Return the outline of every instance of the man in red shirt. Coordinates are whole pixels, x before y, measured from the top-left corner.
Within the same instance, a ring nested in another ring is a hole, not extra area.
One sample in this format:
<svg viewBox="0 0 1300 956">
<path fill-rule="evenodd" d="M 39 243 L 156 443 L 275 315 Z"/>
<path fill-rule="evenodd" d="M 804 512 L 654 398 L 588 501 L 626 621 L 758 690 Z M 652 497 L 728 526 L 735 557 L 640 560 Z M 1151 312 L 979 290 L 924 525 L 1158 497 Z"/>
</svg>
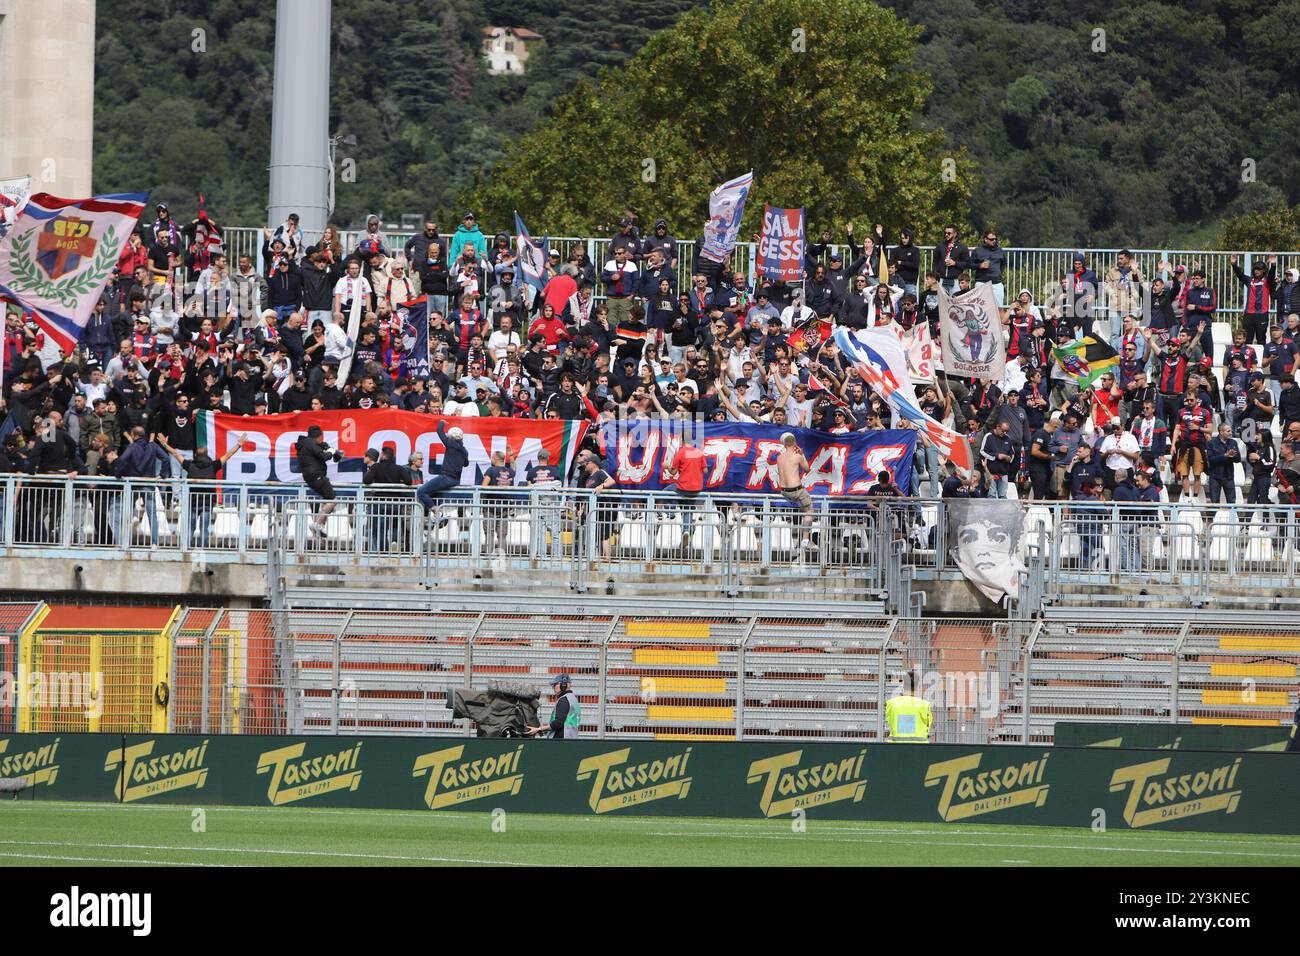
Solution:
<svg viewBox="0 0 1300 956">
<path fill-rule="evenodd" d="M 682 548 L 684 552 L 689 546 L 693 512 L 696 506 L 695 501 L 704 488 L 705 457 L 703 452 L 695 446 L 689 432 L 682 435 L 682 443 L 676 452 L 669 466 L 669 476 L 676 484 L 683 524 L 682 539 Z"/>
</svg>

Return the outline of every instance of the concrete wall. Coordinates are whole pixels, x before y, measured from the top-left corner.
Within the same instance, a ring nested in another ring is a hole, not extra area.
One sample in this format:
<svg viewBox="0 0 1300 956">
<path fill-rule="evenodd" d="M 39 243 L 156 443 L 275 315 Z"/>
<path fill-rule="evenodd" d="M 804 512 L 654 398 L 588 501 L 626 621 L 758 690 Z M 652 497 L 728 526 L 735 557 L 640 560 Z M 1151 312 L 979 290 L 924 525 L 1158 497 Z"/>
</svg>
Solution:
<svg viewBox="0 0 1300 956">
<path fill-rule="evenodd" d="M 263 606 L 268 593 L 264 563 L 210 562 L 170 554 L 124 560 L 117 556 L 42 557 L 37 551 L 0 553 L 0 601 L 9 592 L 61 600 L 164 597 L 203 606 Z M 401 566 L 393 566 L 392 590 L 386 592 L 374 565 L 362 569 L 340 564 L 335 581 L 330 579 L 329 568 L 311 568 L 311 582 L 299 578 L 290 567 L 286 580 L 295 600 L 305 600 L 307 585 L 313 589 L 315 598 L 360 607 L 385 607 L 453 603 L 466 596 L 510 604 L 510 594 L 519 594 L 518 581 L 495 587 L 490 574 L 483 581 L 449 575 L 446 589 L 428 593 L 415 588 Z M 954 572 L 941 580 L 920 580 L 913 585 L 927 595 L 925 615 L 970 615 L 1001 617 L 1006 613 Z M 634 581 L 622 581 L 615 593 L 606 592 L 596 581 L 582 603 L 590 609 L 606 602 L 615 610 L 619 603 L 635 599 L 663 601 L 662 588 L 643 589 Z M 553 599 L 558 610 L 575 602 L 566 574 L 538 573 L 526 599 L 530 607 Z M 368 580 L 359 588 L 351 578 L 359 570 Z M 737 614 L 755 612 L 742 601 L 736 603 Z M 690 587 L 683 583 L 682 606 L 689 604 Z M 716 605 L 722 598 L 710 596 L 707 603 Z M 764 594 L 769 601 L 780 597 L 780 593 Z"/>
<path fill-rule="evenodd" d="M 0 595 L 7 591 L 29 594 L 37 593 L 60 600 L 118 597 L 136 598 L 163 597 L 185 601 L 204 606 L 226 605 L 261 606 L 267 594 L 265 566 L 235 563 L 210 563 L 170 556 L 159 560 L 123 560 L 119 558 L 57 558 L 25 553 L 16 557 L 0 557 Z"/>
<path fill-rule="evenodd" d="M 92 195 L 92 175 L 95 0 L 0 0 L 0 179 L 28 174 L 33 177 L 33 192 L 43 191 L 71 199 Z"/>
</svg>

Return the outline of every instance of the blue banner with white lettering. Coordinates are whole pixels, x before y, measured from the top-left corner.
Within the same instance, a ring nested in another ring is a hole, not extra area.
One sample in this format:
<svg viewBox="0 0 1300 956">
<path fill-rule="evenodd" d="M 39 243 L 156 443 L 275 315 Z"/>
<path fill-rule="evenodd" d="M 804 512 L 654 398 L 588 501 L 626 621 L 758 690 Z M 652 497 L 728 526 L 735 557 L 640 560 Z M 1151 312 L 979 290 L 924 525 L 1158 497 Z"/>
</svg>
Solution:
<svg viewBox="0 0 1300 956">
<path fill-rule="evenodd" d="M 686 423 L 670 420 L 612 421 L 605 426 L 606 469 L 622 490 L 675 490 L 670 466 L 683 441 L 683 427 L 691 443 L 705 452 L 704 493 L 780 493 L 777 461 L 783 447 L 781 437 L 786 431 L 792 433 L 809 466 L 801 484 L 813 496 L 828 496 L 838 499 L 866 498 L 879 472 L 887 472 L 903 493 L 909 495 L 917 433 L 907 429 L 851 432 L 844 434 L 755 423 Z"/>
</svg>

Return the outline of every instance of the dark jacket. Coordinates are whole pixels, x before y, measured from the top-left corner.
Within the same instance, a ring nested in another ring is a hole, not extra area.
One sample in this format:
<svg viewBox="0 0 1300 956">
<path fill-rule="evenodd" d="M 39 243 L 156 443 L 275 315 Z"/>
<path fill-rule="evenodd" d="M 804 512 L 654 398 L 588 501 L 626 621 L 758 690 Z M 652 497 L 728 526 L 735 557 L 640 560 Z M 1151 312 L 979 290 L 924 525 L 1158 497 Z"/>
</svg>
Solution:
<svg viewBox="0 0 1300 956">
<path fill-rule="evenodd" d="M 445 421 L 439 421 L 437 428 L 437 433 L 445 448 L 444 454 L 440 466 L 440 473 L 459 482 L 463 473 L 469 462 L 469 455 L 462 440 L 453 438 L 448 435 Z"/>
<path fill-rule="evenodd" d="M 870 322 L 869 299 L 859 294 L 855 291 L 850 291 L 842 300 L 839 312 L 839 323 L 854 329 L 860 329 L 869 328 Z"/>
<path fill-rule="evenodd" d="M 381 458 L 365 472 L 363 482 L 366 486 L 377 485 L 399 485 L 409 488 L 411 482 L 409 469 L 398 465 L 395 461 Z M 405 497 L 400 492 L 398 496 Z"/>
<path fill-rule="evenodd" d="M 1281 388 L 1278 404 L 1278 412 L 1282 420 L 1284 427 L 1291 422 L 1300 420 L 1300 386 L 1293 386 L 1292 388 Z"/>
<path fill-rule="evenodd" d="M 980 447 L 980 456 L 985 466 L 990 473 L 999 476 L 1007 476 L 1015 466 L 1012 444 L 1007 438 L 990 431 L 986 433 L 985 437 Z M 998 458 L 999 455 L 1013 456 L 1013 461 L 1004 461 Z"/>
<path fill-rule="evenodd" d="M 448 270 L 445 262 L 441 259 L 434 263 L 428 263 L 427 256 L 418 260 L 412 260 L 415 264 L 420 280 L 422 293 L 427 295 L 440 296 L 445 296 L 449 294 L 449 281 Z"/>
<path fill-rule="evenodd" d="M 302 288 L 301 305 L 309 311 L 333 311 L 333 283 L 328 269 L 317 269 L 313 264 L 297 270 L 291 269 L 291 273 L 296 271 Z"/>
<path fill-rule="evenodd" d="M 279 340 L 287 349 L 292 366 L 296 369 L 301 367 L 305 358 L 305 347 L 302 328 L 291 329 L 286 322 L 278 327 Z"/>
<path fill-rule="evenodd" d="M 818 315 L 824 318 L 832 316 L 837 310 L 839 303 L 839 298 L 832 283 L 828 280 L 820 282 L 810 278 L 806 283 L 806 291 L 804 304 L 815 311 Z"/>
<path fill-rule="evenodd" d="M 149 440 L 143 438 L 129 444 L 125 450 L 118 458 L 114 466 L 114 474 L 119 478 L 147 478 L 155 476 L 155 463 L 164 463 L 169 459 L 161 447 Z"/>
<path fill-rule="evenodd" d="M 659 227 L 657 222 L 656 225 L 643 241 L 641 250 L 642 256 L 648 256 L 650 252 L 657 250 L 663 253 L 665 265 L 671 263 L 677 256 L 677 244 L 675 239 L 666 229 L 664 235 L 661 239 L 655 230 Z"/>
<path fill-rule="evenodd" d="M 947 252 L 945 243 L 941 240 L 934 248 L 932 256 L 932 268 L 942 279 L 955 281 L 959 274 L 970 267 L 968 247 L 959 241 L 954 241 L 950 254 Z M 950 255 L 956 265 L 949 267 L 945 266 L 945 259 Z"/>
<path fill-rule="evenodd" d="M 269 308 L 288 307 L 298 308 L 302 303 L 304 289 L 303 284 L 302 271 L 292 268 L 283 272 L 278 269 L 266 280 Z"/>
<path fill-rule="evenodd" d="M 905 245 L 900 244 L 888 253 L 888 261 L 892 264 L 896 264 L 896 280 L 909 284 L 917 284 L 920 271 L 920 255 L 919 250 L 912 242 Z"/>
<path fill-rule="evenodd" d="M 1285 324 L 1286 316 L 1290 314 L 1300 312 L 1300 282 L 1293 282 L 1282 281 L 1277 285 L 1275 297 L 1277 304 L 1277 320 L 1279 324 Z"/>
<path fill-rule="evenodd" d="M 976 282 L 982 282 L 1001 283 L 1005 266 L 1005 252 L 1001 247 L 996 245 L 992 249 L 981 243 L 969 251 L 969 258 L 972 274 Z M 979 264 L 986 261 L 990 264 L 987 268 L 981 269 Z"/>
<path fill-rule="evenodd" d="M 29 456 L 34 472 L 40 474 L 60 474 L 85 468 L 80 459 L 80 454 L 77 444 L 65 430 L 57 429 L 49 442 L 38 437 Z"/>
<path fill-rule="evenodd" d="M 114 331 L 111 317 L 106 306 L 103 313 L 92 312 L 88 320 L 83 341 L 91 352 L 110 353 L 116 350 L 117 342 L 114 338 Z"/>
<path fill-rule="evenodd" d="M 584 404 L 581 395 L 576 389 L 567 394 L 562 391 L 557 391 L 551 394 L 547 399 L 544 406 L 548 414 L 551 409 L 557 410 L 560 419 L 567 420 L 575 420 L 583 418 Z"/>
<path fill-rule="evenodd" d="M 299 469 L 305 481 L 310 482 L 326 478 L 326 471 L 330 456 L 325 446 L 305 434 L 297 439 L 295 446 L 297 454 Z"/>
<path fill-rule="evenodd" d="M 45 397 L 50 391 L 49 381 L 42 381 L 35 386 L 23 392 L 11 392 L 8 403 L 16 424 L 19 428 L 30 433 L 36 412 L 42 405 Z"/>
<path fill-rule="evenodd" d="M 1227 484 L 1233 482 L 1235 466 L 1242 461 L 1240 450 L 1235 439 L 1230 438 L 1226 441 L 1217 435 L 1208 443 L 1207 454 L 1209 476 Z M 1230 450 L 1236 457 L 1229 457 Z"/>
</svg>

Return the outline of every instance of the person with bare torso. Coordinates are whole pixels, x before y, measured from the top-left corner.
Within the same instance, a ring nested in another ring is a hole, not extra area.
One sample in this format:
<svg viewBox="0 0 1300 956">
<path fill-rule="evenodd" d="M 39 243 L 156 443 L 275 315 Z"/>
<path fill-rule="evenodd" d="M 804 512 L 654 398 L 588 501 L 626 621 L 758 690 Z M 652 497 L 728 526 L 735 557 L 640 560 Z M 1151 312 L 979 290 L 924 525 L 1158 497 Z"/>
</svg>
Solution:
<svg viewBox="0 0 1300 956">
<path fill-rule="evenodd" d="M 785 432 L 781 437 L 783 447 L 777 459 L 777 468 L 781 494 L 786 500 L 799 509 L 802 515 L 802 548 L 812 549 L 810 534 L 813 507 L 811 496 L 802 484 L 803 475 L 809 470 L 808 461 L 796 443 L 793 433 Z"/>
</svg>

